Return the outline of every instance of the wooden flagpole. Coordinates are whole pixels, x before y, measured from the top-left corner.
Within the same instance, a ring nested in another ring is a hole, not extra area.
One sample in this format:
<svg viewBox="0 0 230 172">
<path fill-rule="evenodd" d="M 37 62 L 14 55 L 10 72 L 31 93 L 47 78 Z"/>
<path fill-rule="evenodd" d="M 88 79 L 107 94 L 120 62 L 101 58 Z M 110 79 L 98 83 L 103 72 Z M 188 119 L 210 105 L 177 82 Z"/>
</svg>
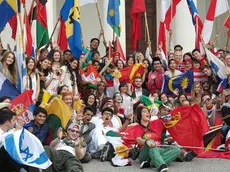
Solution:
<svg viewBox="0 0 230 172">
<path fill-rule="evenodd" d="M 31 11 L 30 22 L 30 28 L 32 25 L 33 20 L 34 6 L 34 0 L 32 0 L 31 9 L 32 7 Z"/>
<path fill-rule="evenodd" d="M 219 29 L 215 38 L 213 42 L 213 44 L 214 46 L 217 40 L 218 40 L 219 36 L 222 31 L 224 27 L 224 25 L 230 15 L 230 10 L 228 10 L 228 14 L 224 22 L 220 28 Z"/>
<path fill-rule="evenodd" d="M 150 50 L 150 54 L 152 54 L 151 45 L 150 37 L 148 24 L 147 15 L 146 11 L 144 12 L 145 22 L 147 34 L 147 48 L 148 46 Z"/>
<path fill-rule="evenodd" d="M 60 20 L 60 16 L 59 16 L 54 28 L 52 32 L 51 36 L 49 40 L 49 43 L 47 44 L 46 44 L 45 48 L 48 48 L 49 46 L 50 41 L 51 42 L 54 34 L 57 28 L 58 24 Z"/>
<path fill-rule="evenodd" d="M 101 18 L 99 9 L 98 2 L 94 3 L 96 4 L 96 7 L 99 21 L 101 29 L 103 32 L 103 28 Z M 106 41 L 105 38 L 104 31 L 103 33 L 103 41 L 105 42 Z"/>
<path fill-rule="evenodd" d="M 230 39 L 229 36 L 228 36 L 226 44 L 226 51 L 228 51 L 229 39 Z M 229 31 L 227 32 L 230 32 L 230 28 Z"/>
</svg>

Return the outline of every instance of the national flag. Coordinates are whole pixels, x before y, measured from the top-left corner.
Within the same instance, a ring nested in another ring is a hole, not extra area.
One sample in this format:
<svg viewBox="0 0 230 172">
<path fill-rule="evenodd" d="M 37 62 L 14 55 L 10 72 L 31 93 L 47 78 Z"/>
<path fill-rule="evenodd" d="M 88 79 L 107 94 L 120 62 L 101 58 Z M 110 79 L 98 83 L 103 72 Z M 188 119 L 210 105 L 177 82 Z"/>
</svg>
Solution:
<svg viewBox="0 0 230 172">
<path fill-rule="evenodd" d="M 151 109 L 153 105 L 150 99 L 149 98 L 149 97 L 142 95 L 142 98 L 141 96 L 140 101 L 144 103 L 145 107 L 146 105 L 148 109 Z M 159 100 L 154 99 L 154 105 L 155 103 L 156 107 L 158 107 L 163 103 Z"/>
<path fill-rule="evenodd" d="M 118 37 L 116 36 L 115 46 L 115 50 L 120 53 L 121 60 L 124 62 L 126 62 L 126 57 L 125 56 L 122 48 Z"/>
<path fill-rule="evenodd" d="M 52 163 L 49 159 L 39 139 L 34 135 L 25 129 L 23 128 L 24 129 L 13 131 L 15 132 L 9 132 L 4 136 L 3 143 L 5 149 L 11 157 L 13 159 L 19 164 L 21 165 L 21 164 L 41 169 L 47 169 Z"/>
<path fill-rule="evenodd" d="M 206 45 L 210 40 L 211 36 L 213 27 L 214 19 L 224 13 L 228 11 L 229 10 L 229 6 L 227 0 L 212 0 L 209 7 L 206 18 L 205 20 L 203 29 L 202 34 L 203 39 Z"/>
<path fill-rule="evenodd" d="M 66 129 L 68 123 L 72 115 L 72 113 L 71 109 L 67 106 L 65 102 L 58 98 L 54 98 L 45 108 L 47 111 L 48 116 L 47 117 L 46 122 L 50 125 L 50 129 L 48 138 L 47 139 L 47 143 L 49 143 L 54 139 L 57 137 L 57 130 L 61 127 L 64 129 Z"/>
<path fill-rule="evenodd" d="M 225 88 L 226 88 L 227 82 L 227 78 L 225 78 L 225 79 L 221 81 L 217 88 L 217 92 L 222 93 Z"/>
<path fill-rule="evenodd" d="M 187 86 L 187 88 L 185 90 L 186 93 L 190 93 L 192 88 L 193 82 L 194 84 L 193 77 L 193 72 L 194 71 L 190 70 L 185 73 L 171 78 L 169 76 L 165 75 L 164 74 L 164 79 L 162 88 L 161 92 L 172 96 L 175 91 L 175 89 L 179 89 L 179 93 L 180 92 L 184 89 L 182 88 Z"/>
<path fill-rule="evenodd" d="M 97 0 L 80 0 L 80 6 L 81 6 L 91 3 L 97 3 Z"/>
<path fill-rule="evenodd" d="M 161 8 L 160 21 L 159 30 L 158 45 L 161 45 L 162 49 L 166 55 L 166 28 L 168 31 L 170 30 L 170 26 L 171 22 L 174 17 L 176 13 L 176 7 L 179 3 L 182 0 L 162 0 L 161 3 Z"/>
<path fill-rule="evenodd" d="M 119 13 L 120 0 L 109 0 L 108 5 L 107 20 L 108 24 L 112 27 L 113 31 L 120 37 L 121 28 L 120 19 L 120 11 Z"/>
<path fill-rule="evenodd" d="M 223 80 L 223 79 L 227 78 L 227 77 L 223 69 L 225 69 L 225 64 L 217 57 L 206 48 L 205 48 L 207 59 L 210 65 L 212 70 L 216 76 L 217 76 Z"/>
<path fill-rule="evenodd" d="M 222 127 L 218 127 L 218 128 L 212 130 L 205 133 L 203 136 L 204 147 L 206 148 L 205 151 L 208 151 L 208 149 L 212 148 L 216 149 L 215 148 L 221 144 L 220 141 L 220 136 Z M 218 139 L 219 144 L 217 146 L 215 143 Z"/>
<path fill-rule="evenodd" d="M 83 81 L 95 81 L 99 76 L 98 70 L 97 72 L 96 69 L 92 66 L 94 65 L 90 64 L 87 66 L 87 70 L 86 73 L 81 73 L 81 77 Z"/>
<path fill-rule="evenodd" d="M 10 81 L 6 79 L 6 78 L 0 71 L 0 97 L 5 96 L 7 96 L 11 98 L 11 100 L 12 100 L 21 93 L 20 92 L 15 86 L 14 88 L 14 86 Z"/>
<path fill-rule="evenodd" d="M 136 76 L 140 76 L 143 75 L 145 67 L 141 64 L 135 64 L 132 66 L 128 66 L 121 69 L 118 73 L 118 78 L 120 82 L 124 81 L 129 83 L 133 81 Z"/>
<path fill-rule="evenodd" d="M 4 28 L 5 26 L 14 15 L 16 14 L 17 10 L 17 5 L 16 0 L 1 0 L 0 3 L 0 14 L 1 18 L 0 23 L 0 33 Z"/>
<path fill-rule="evenodd" d="M 10 109 L 17 114 L 16 119 L 17 120 L 22 120 L 26 123 L 29 123 L 32 119 L 33 121 L 33 111 L 34 107 L 32 98 L 33 92 L 33 90 L 27 90 L 22 93 L 23 94 L 18 95 L 15 99 L 11 101 L 11 105 Z"/>
<path fill-rule="evenodd" d="M 206 117 L 202 110 L 198 104 L 195 104 L 195 105 L 179 108 L 170 112 L 170 114 L 166 116 L 163 116 L 162 120 L 166 128 L 174 140 L 181 146 L 204 147 L 203 139 L 202 138 L 203 136 L 209 129 L 207 122 Z M 195 152 L 203 152 L 203 150 L 194 149 Z"/>
<path fill-rule="evenodd" d="M 66 27 L 65 23 L 63 19 L 60 19 L 60 27 L 58 37 L 57 43 L 60 49 L 60 50 L 64 51 L 64 50 L 68 49 L 68 41 L 66 35 Z"/>
<path fill-rule="evenodd" d="M 199 68 L 193 68 L 192 71 L 193 69 L 194 82 L 200 82 L 201 83 L 208 80 L 208 78 L 206 74 L 202 72 Z"/>
<path fill-rule="evenodd" d="M 133 0 L 132 5 L 131 11 L 130 14 L 132 21 L 132 30 L 131 34 L 132 42 L 132 49 L 135 50 L 136 50 L 137 42 L 141 37 L 141 19 L 140 14 L 141 12 L 145 12 L 146 11 L 145 2 L 144 0 Z"/>
<path fill-rule="evenodd" d="M 47 0 L 37 0 L 36 15 L 37 23 L 36 27 L 37 33 L 37 39 L 36 37 L 37 43 L 37 47 L 38 49 L 47 44 L 49 41 L 48 29 L 47 18 L 46 6 Z"/>
<path fill-rule="evenodd" d="M 203 23 L 198 14 L 197 8 L 196 7 L 193 1 L 194 0 L 187 0 L 187 3 L 191 13 L 192 17 L 193 24 L 195 27 L 196 39 L 195 43 L 195 47 L 198 49 L 200 49 L 201 37 L 201 35 L 203 27 Z"/>
<path fill-rule="evenodd" d="M 21 27 L 19 19 L 19 16 L 17 16 L 18 21 L 17 28 L 16 42 L 15 51 L 16 60 L 17 68 L 17 87 L 18 89 L 21 93 L 26 90 L 26 67 L 24 53 L 23 41 Z"/>
<path fill-rule="evenodd" d="M 43 90 L 42 103 L 47 103 L 51 97 L 52 96 L 49 92 L 44 89 Z"/>
<path fill-rule="evenodd" d="M 33 52 L 33 47 L 32 45 L 33 43 L 31 31 L 30 24 L 26 9 L 25 8 L 24 19 L 24 38 L 25 52 L 26 52 L 28 56 L 32 56 Z"/>
<path fill-rule="evenodd" d="M 61 16 L 61 17 L 64 21 L 66 26 L 66 35 L 70 49 L 72 52 L 73 57 L 78 58 L 79 58 L 82 53 L 82 41 L 81 36 L 80 19 L 80 15 L 79 0 L 66 0 L 60 12 Z"/>
<path fill-rule="evenodd" d="M 9 20 L 9 24 L 11 28 L 12 32 L 12 37 L 11 35 L 12 39 L 15 39 L 16 38 L 17 26 L 17 13 Z"/>
<path fill-rule="evenodd" d="M 230 14 L 224 24 L 225 27 L 230 28 Z"/>
</svg>

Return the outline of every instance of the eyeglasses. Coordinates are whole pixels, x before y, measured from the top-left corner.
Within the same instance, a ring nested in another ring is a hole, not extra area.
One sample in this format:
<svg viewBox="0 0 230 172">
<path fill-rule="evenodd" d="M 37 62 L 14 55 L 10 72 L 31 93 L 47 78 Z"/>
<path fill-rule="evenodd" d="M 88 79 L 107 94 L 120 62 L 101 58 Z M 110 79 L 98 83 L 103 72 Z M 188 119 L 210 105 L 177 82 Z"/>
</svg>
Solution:
<svg viewBox="0 0 230 172">
<path fill-rule="evenodd" d="M 112 116 L 113 114 L 112 113 L 104 112 L 103 115 L 107 115 Z"/>
<path fill-rule="evenodd" d="M 78 134 L 81 132 L 78 130 L 72 130 L 74 129 L 70 130 L 73 134 L 74 132 Z"/>
</svg>

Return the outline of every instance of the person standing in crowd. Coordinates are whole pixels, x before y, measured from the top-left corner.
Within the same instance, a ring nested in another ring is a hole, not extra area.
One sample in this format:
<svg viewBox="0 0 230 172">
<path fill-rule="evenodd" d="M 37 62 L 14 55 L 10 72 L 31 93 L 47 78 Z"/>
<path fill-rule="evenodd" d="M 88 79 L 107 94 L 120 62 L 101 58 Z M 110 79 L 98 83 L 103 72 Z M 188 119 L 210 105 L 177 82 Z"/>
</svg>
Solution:
<svg viewBox="0 0 230 172">
<path fill-rule="evenodd" d="M 74 59 L 70 59 L 69 63 L 68 63 L 65 65 L 61 67 L 61 74 L 60 85 L 67 85 L 70 92 L 73 92 L 73 95 L 77 95 L 78 93 L 78 77 L 79 75 L 78 68 L 79 70 L 78 65 L 78 60 L 73 58 Z"/>
<path fill-rule="evenodd" d="M 1 57 L 0 67 L 0 71 L 15 87 L 17 83 L 17 75 L 16 62 L 16 58 L 14 53 L 10 51 L 6 51 L 3 55 L 2 59 Z"/>
<path fill-rule="evenodd" d="M 154 59 L 153 57 L 153 70 L 149 72 L 148 77 L 148 81 L 147 86 L 151 94 L 156 92 L 159 93 L 161 92 L 161 90 L 163 82 L 164 69 L 162 68 L 162 64 L 160 59 L 159 57 L 155 57 Z"/>
<path fill-rule="evenodd" d="M 170 78 L 173 77 L 177 76 L 181 74 L 182 74 L 182 72 L 176 69 L 176 67 L 177 65 L 175 60 L 174 59 L 170 59 L 172 60 L 169 60 L 168 65 L 168 69 L 165 73 L 165 75 L 169 76 Z"/>
<path fill-rule="evenodd" d="M 34 103 L 35 105 L 38 99 L 38 97 L 40 93 L 40 78 L 38 73 L 36 73 L 36 71 L 35 60 L 31 57 L 27 57 L 26 60 L 27 75 L 26 78 L 27 83 L 26 84 L 26 88 L 29 90 L 33 90 L 32 101 L 33 99 Z"/>
</svg>

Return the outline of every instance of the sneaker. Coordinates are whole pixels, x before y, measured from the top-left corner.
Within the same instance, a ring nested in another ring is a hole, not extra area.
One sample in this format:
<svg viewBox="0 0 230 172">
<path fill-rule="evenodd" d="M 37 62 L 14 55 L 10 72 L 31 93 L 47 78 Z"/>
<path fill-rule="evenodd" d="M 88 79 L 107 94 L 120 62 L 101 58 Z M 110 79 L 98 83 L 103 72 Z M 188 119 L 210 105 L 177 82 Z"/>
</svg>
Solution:
<svg viewBox="0 0 230 172">
<path fill-rule="evenodd" d="M 184 156 L 184 160 L 188 162 L 193 160 L 197 155 L 196 153 L 192 151 L 188 151 Z"/>
<path fill-rule="evenodd" d="M 101 152 L 100 159 L 102 162 L 106 161 L 107 159 L 108 153 L 109 151 L 109 147 L 110 148 L 108 144 L 105 144 L 105 145 L 102 150 Z"/>
<path fill-rule="evenodd" d="M 168 172 L 168 168 L 166 164 L 164 164 L 160 166 L 159 171 L 160 172 Z"/>
<path fill-rule="evenodd" d="M 98 152 L 94 152 L 96 153 L 91 153 L 92 159 L 100 159 L 100 154 L 102 153 Z"/>
<path fill-rule="evenodd" d="M 148 161 L 143 161 L 140 166 L 140 169 L 146 168 L 150 167 L 150 162 Z"/>
</svg>

